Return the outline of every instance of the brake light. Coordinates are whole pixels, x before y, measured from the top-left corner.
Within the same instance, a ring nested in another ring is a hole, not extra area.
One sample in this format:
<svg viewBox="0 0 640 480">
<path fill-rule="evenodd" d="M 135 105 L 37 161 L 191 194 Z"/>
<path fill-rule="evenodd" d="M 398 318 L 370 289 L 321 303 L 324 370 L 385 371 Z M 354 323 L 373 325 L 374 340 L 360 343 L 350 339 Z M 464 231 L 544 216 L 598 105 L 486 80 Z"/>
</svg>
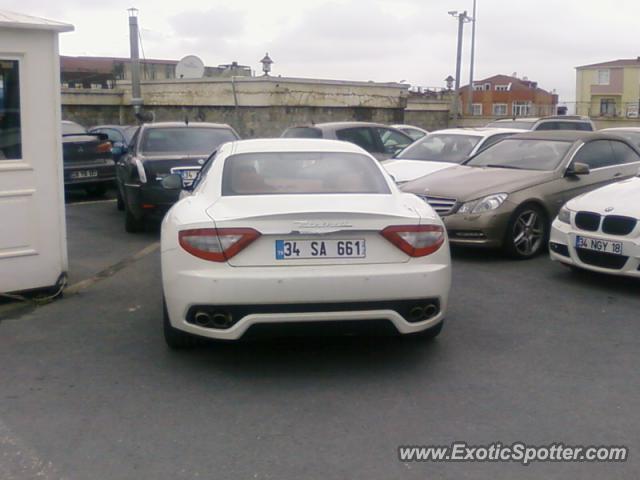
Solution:
<svg viewBox="0 0 640 480">
<path fill-rule="evenodd" d="M 233 257 L 254 241 L 260 236 L 259 232 L 250 228 L 223 228 L 219 229 L 211 228 L 197 229 L 183 230 L 179 232 L 179 243 L 182 248 L 189 253 L 199 258 L 216 262 L 223 262 Z"/>
<path fill-rule="evenodd" d="M 98 144 L 96 147 L 96 153 L 111 153 L 112 149 L 112 145 L 109 141 Z"/>
<path fill-rule="evenodd" d="M 436 225 L 410 225 L 408 226 L 391 226 L 384 229 L 381 233 L 386 239 L 408 255 L 412 257 L 422 257 L 436 252 L 444 242 L 445 237 L 443 227 Z"/>
</svg>

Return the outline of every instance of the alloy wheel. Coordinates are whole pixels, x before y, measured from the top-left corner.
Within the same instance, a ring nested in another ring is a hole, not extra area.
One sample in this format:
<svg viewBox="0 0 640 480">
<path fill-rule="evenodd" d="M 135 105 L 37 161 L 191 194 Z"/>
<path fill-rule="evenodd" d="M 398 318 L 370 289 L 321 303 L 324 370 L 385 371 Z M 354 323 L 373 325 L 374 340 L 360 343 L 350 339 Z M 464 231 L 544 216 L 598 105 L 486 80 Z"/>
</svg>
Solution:
<svg viewBox="0 0 640 480">
<path fill-rule="evenodd" d="M 530 209 L 526 209 L 520 213 L 515 222 L 513 228 L 513 245 L 518 254 L 524 257 L 528 257 L 533 255 L 538 252 L 544 240 L 545 233 L 544 220 L 538 212 Z"/>
</svg>

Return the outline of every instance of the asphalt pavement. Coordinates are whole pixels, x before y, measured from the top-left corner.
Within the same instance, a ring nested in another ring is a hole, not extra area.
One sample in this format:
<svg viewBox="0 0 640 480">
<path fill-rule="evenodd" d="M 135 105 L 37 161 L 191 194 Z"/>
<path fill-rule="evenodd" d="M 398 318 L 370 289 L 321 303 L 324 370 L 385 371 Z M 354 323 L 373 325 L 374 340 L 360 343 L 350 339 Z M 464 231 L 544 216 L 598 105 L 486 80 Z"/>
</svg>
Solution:
<svg viewBox="0 0 640 480">
<path fill-rule="evenodd" d="M 368 337 L 287 339 L 231 344 L 211 344 L 185 353 L 167 350 L 161 332 L 161 288 L 158 250 L 148 249 L 141 256 L 131 256 L 157 241 L 157 231 L 135 236 L 124 233 L 123 221 L 113 202 L 78 203 L 68 207 L 71 275 L 76 283 L 109 271 L 75 294 L 29 312 L 5 316 L 0 325 L 0 479 L 13 479 L 298 479 L 587 479 L 640 478 L 640 396 L 638 340 L 640 336 L 640 281 L 571 272 L 541 257 L 525 262 L 506 260 L 495 254 L 473 251 L 454 251 L 454 280 L 449 314 L 442 335 L 432 342 L 421 339 Z M 403 463 L 398 460 L 398 445 L 445 445 L 461 440 L 475 445 L 521 441 L 533 445 L 627 445 L 631 456 L 626 463 L 542 463 L 526 466 L 510 463 Z M 108 265 L 131 259 L 113 272 Z"/>
</svg>

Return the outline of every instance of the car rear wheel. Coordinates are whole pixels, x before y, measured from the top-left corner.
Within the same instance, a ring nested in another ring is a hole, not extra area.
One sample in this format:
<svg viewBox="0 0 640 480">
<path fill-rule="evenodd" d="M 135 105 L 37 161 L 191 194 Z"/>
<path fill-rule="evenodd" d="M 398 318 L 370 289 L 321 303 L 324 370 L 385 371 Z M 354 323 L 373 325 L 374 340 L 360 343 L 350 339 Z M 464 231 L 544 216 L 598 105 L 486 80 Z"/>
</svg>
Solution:
<svg viewBox="0 0 640 480">
<path fill-rule="evenodd" d="M 539 254 L 544 248 L 547 243 L 549 232 L 549 224 L 546 213 L 539 206 L 531 204 L 527 204 L 519 207 L 514 213 L 508 225 L 504 246 L 507 254 L 516 259 L 529 259 Z"/>
<path fill-rule="evenodd" d="M 166 302 L 163 297 L 163 329 L 165 341 L 169 348 L 176 350 L 186 349 L 194 347 L 201 343 L 200 339 L 195 336 L 177 329 L 172 326 L 170 322 L 166 305 Z"/>
<path fill-rule="evenodd" d="M 125 206 L 125 228 L 126 232 L 131 233 L 137 233 L 142 231 L 144 227 L 144 221 L 136 218 L 127 206 Z"/>
</svg>

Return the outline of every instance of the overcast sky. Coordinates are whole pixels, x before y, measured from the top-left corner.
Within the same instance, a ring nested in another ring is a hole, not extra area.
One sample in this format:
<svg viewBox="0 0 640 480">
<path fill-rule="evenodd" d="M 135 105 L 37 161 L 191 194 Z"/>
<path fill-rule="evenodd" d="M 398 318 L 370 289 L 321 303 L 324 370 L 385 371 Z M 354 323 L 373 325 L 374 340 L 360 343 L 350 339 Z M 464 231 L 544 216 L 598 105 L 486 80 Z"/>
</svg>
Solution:
<svg viewBox="0 0 640 480">
<path fill-rule="evenodd" d="M 177 1 L 128 0 L 0 0 L 0 8 L 72 23 L 77 30 L 61 35 L 61 54 L 70 55 L 125 56 L 129 55 L 127 7 L 138 7 L 145 56 L 149 58 L 178 59 L 188 54 L 197 54 L 209 66 L 237 61 L 259 71 L 259 61 L 267 50 L 274 61 L 273 75 L 354 80 L 401 81 L 420 86 L 442 87 L 446 76 L 455 74 L 457 21 L 446 14 L 450 10 L 472 10 L 472 0 L 184 0 Z M 575 101 L 575 66 L 620 58 L 634 58 L 640 54 L 640 43 L 637 39 L 640 19 L 640 0 L 478 0 L 476 48 L 476 80 L 498 73 L 526 76 L 548 90 L 556 89 L 562 101 Z M 463 83 L 467 83 L 471 27 L 467 24 L 463 57 Z"/>
</svg>

